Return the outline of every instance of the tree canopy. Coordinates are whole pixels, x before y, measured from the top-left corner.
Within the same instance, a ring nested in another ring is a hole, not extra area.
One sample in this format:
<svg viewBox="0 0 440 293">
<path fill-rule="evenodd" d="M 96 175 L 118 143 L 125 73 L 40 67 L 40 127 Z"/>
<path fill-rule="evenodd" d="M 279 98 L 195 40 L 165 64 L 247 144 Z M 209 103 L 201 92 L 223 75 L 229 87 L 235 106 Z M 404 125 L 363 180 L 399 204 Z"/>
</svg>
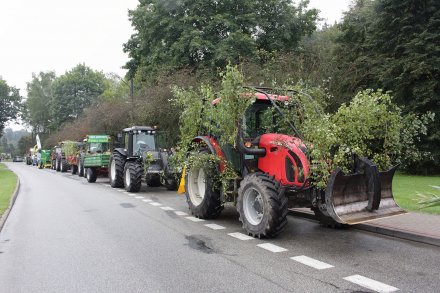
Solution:
<svg viewBox="0 0 440 293">
<path fill-rule="evenodd" d="M 14 87 L 10 87 L 0 76 L 0 136 L 1 138 L 6 123 L 10 121 L 14 120 L 18 118 L 22 107 L 22 97 L 21 97 L 18 89 Z"/>
<path fill-rule="evenodd" d="M 27 95 L 28 97 L 25 103 L 27 111 L 25 117 L 26 122 L 31 125 L 36 133 L 45 133 L 49 131 L 52 120 L 50 110 L 52 104 L 53 90 L 52 86 L 56 78 L 55 72 L 41 72 L 38 75 L 33 73 L 31 82 L 27 83 Z"/>
<path fill-rule="evenodd" d="M 367 88 L 382 89 L 392 91 L 395 98 L 396 103 L 402 105 L 405 112 L 423 113 L 430 111 L 436 114 L 435 121 L 431 124 L 429 136 L 422 143 L 426 150 L 431 150 L 436 156 L 433 161 L 439 161 L 440 152 L 438 148 L 440 141 L 440 46 L 440 2 L 433 0 L 422 1 L 418 0 L 357 0 L 339 25 L 341 33 L 337 41 L 339 47 L 336 51 L 338 62 L 338 67 L 334 74 L 334 95 L 342 97 L 342 101 L 347 101 L 354 91 Z"/>
<path fill-rule="evenodd" d="M 317 13 L 316 9 L 306 10 L 308 1 L 302 1 L 296 6 L 289 0 L 228 0 L 212 1 L 190 0 L 171 1 L 153 0 L 140 0 L 137 9 L 129 11 L 129 15 L 136 32 L 124 46 L 124 51 L 128 53 L 131 59 L 125 66 L 129 71 L 129 76 L 133 77 L 136 71 L 140 70 L 142 75 L 148 76 L 161 68 L 162 70 L 186 67 L 196 68 L 205 66 L 210 68 L 223 67 L 230 61 L 237 62 L 242 59 L 262 57 L 266 52 L 285 51 L 295 50 L 302 36 L 314 32 Z"/>
<path fill-rule="evenodd" d="M 108 84 L 103 73 L 92 69 L 83 64 L 79 64 L 71 70 L 62 75 L 55 80 L 53 86 L 53 95 L 51 105 L 52 127 L 57 130 L 63 123 L 77 119 L 83 112 L 84 108 L 89 106 L 105 91 Z"/>
</svg>

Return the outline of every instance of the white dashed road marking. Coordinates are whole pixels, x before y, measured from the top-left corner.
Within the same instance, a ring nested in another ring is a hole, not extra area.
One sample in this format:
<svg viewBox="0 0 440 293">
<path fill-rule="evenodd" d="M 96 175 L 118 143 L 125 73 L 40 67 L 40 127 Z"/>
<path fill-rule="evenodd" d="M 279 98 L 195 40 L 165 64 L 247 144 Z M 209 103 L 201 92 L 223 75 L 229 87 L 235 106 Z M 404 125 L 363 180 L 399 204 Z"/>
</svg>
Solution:
<svg viewBox="0 0 440 293">
<path fill-rule="evenodd" d="M 165 206 L 167 207 L 162 207 L 160 208 L 166 211 L 173 211 L 174 209 L 170 207 L 169 207 Z"/>
<path fill-rule="evenodd" d="M 214 230 L 226 229 L 225 227 L 215 224 L 205 224 L 205 226 Z"/>
<path fill-rule="evenodd" d="M 160 206 L 163 204 L 156 202 L 150 202 L 150 205 L 156 206 Z"/>
<path fill-rule="evenodd" d="M 187 216 L 188 214 L 184 212 L 180 211 L 175 211 L 174 213 L 179 216 Z"/>
<path fill-rule="evenodd" d="M 241 240 L 250 240 L 254 239 L 253 237 L 237 232 L 233 232 L 235 233 L 229 233 L 228 235 L 238 239 Z"/>
<path fill-rule="evenodd" d="M 191 217 L 187 217 L 185 218 L 194 222 L 200 222 L 205 221 L 205 220 L 190 216 Z"/>
<path fill-rule="evenodd" d="M 319 270 L 326 269 L 334 267 L 334 266 L 317 260 L 303 255 L 299 256 L 293 257 L 291 257 L 291 259 L 301 263 L 308 266 L 312 267 Z"/>
<path fill-rule="evenodd" d="M 259 247 L 275 253 L 287 251 L 288 250 L 284 248 L 279 246 L 274 245 L 270 243 L 264 243 L 262 244 L 258 244 L 257 246 Z"/>
<path fill-rule="evenodd" d="M 148 203 L 152 202 L 152 200 L 148 199 L 144 199 L 141 201 Z"/>
<path fill-rule="evenodd" d="M 394 292 L 399 290 L 399 289 L 377 281 L 364 277 L 360 275 L 351 275 L 353 276 L 346 277 L 343 279 L 356 284 L 374 291 L 383 293 Z"/>
<path fill-rule="evenodd" d="M 144 199 L 144 196 L 137 196 L 134 198 L 139 199 Z"/>
</svg>

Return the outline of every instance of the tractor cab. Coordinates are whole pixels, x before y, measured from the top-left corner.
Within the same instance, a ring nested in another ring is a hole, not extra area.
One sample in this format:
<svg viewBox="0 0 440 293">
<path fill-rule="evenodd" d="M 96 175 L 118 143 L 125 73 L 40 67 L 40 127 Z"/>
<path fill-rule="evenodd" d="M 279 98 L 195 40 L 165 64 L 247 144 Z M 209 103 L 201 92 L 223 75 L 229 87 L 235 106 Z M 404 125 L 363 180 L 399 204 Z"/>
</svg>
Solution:
<svg viewBox="0 0 440 293">
<path fill-rule="evenodd" d="M 157 129 L 153 127 L 145 126 L 135 126 L 123 129 L 123 143 L 128 157 L 141 157 L 143 153 L 147 151 L 151 151 L 156 150 L 157 145 L 156 144 Z"/>
<path fill-rule="evenodd" d="M 83 149 L 89 154 L 101 154 L 105 153 L 109 154 L 110 153 L 112 148 L 111 137 L 107 135 L 88 135 L 84 140 L 84 144 L 82 144 L 81 150 Z"/>
</svg>

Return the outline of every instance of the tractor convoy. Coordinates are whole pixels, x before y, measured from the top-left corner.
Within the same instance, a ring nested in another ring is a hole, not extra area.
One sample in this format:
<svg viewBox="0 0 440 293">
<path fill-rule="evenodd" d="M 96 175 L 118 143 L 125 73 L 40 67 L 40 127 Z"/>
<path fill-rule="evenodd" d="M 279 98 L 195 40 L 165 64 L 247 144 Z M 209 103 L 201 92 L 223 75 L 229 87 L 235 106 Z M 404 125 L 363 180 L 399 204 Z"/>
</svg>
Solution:
<svg viewBox="0 0 440 293">
<path fill-rule="evenodd" d="M 310 185 L 311 164 L 307 148 L 292 124 L 294 136 L 283 133 L 267 133 L 262 116 L 269 110 L 283 115 L 277 104 L 289 100 L 288 96 L 270 94 L 259 88 L 251 88 L 253 94 L 243 95 L 243 98 L 255 97 L 254 103 L 250 104 L 242 118 L 235 122 L 238 128 L 235 146 L 222 143 L 221 136 L 201 131 L 192 141 L 192 147 L 187 155 L 197 158 L 210 154 L 219 160 L 210 161 L 210 167 L 202 164 L 187 165 L 183 172 L 169 163 L 173 155 L 172 148 L 166 144 L 166 134 L 155 127 L 145 126 L 135 126 L 123 129 L 116 139 L 108 135 L 89 135 L 82 141 L 62 141 L 50 151 L 41 150 L 40 168 L 50 167 L 59 172 L 68 172 L 86 177 L 89 183 L 95 182 L 99 176 L 108 176 L 112 188 L 124 188 L 129 192 L 140 192 L 143 181 L 149 187 L 165 186 L 169 190 L 177 190 L 179 183 L 185 194 L 189 209 L 194 216 L 203 219 L 212 219 L 219 216 L 227 202 L 232 202 L 236 207 L 245 232 L 255 237 L 275 237 L 286 227 L 288 209 L 295 207 L 310 208 L 322 224 L 335 227 L 347 224 L 354 224 L 405 212 L 394 201 L 392 191 L 392 181 L 396 167 L 384 172 L 379 172 L 375 164 L 366 158 L 354 157 L 352 174 L 345 174 L 338 168 L 332 173 L 326 189 L 320 190 Z M 237 176 L 221 185 L 215 183 L 215 177 L 225 171 L 226 165 L 231 166 Z M 212 107 L 221 102 L 221 97 L 213 101 Z"/>
</svg>

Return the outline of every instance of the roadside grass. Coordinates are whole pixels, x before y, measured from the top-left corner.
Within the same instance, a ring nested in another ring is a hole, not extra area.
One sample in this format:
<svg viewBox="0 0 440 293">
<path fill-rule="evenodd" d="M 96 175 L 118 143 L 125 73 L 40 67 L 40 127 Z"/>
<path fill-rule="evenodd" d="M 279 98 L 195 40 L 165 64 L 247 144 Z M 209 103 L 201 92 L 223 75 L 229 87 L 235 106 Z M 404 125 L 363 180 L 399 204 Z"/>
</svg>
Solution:
<svg viewBox="0 0 440 293">
<path fill-rule="evenodd" d="M 440 205 L 434 207 L 422 208 L 417 202 L 419 198 L 418 193 L 427 195 L 432 194 L 440 194 L 439 190 L 438 190 L 430 186 L 440 186 L 440 176 L 426 176 L 408 175 L 399 173 L 395 175 L 393 182 L 393 191 L 394 197 L 397 202 L 399 206 L 408 211 L 413 211 L 423 213 L 436 214 L 440 214 Z"/>
<path fill-rule="evenodd" d="M 4 211 L 8 208 L 10 201 L 12 195 L 15 189 L 17 180 L 17 176 L 4 165 L 5 164 L 0 163 L 0 216 L 3 215 Z"/>
</svg>

